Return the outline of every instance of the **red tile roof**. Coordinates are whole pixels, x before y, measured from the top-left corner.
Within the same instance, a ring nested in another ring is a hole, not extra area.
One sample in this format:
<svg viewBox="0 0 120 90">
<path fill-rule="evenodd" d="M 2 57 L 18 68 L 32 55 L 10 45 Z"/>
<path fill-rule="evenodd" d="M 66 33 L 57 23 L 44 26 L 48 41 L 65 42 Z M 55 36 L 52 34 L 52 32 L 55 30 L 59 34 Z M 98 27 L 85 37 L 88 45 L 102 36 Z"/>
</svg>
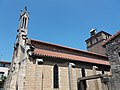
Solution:
<svg viewBox="0 0 120 90">
<path fill-rule="evenodd" d="M 105 45 L 111 40 L 115 37 L 120 34 L 120 29 L 119 31 L 106 40 L 102 45 L 104 46 Z"/>
<path fill-rule="evenodd" d="M 34 55 L 42 56 L 49 57 L 58 58 L 65 59 L 78 61 L 90 63 L 99 64 L 106 65 L 110 65 L 108 61 L 101 60 L 97 59 L 90 58 L 81 56 L 68 54 L 64 53 L 55 52 L 46 50 L 39 49 L 35 49 L 34 51 Z"/>
<path fill-rule="evenodd" d="M 81 50 L 69 47 L 55 44 L 41 41 L 37 40 L 29 39 L 33 42 L 36 42 L 45 44 L 54 46 L 63 48 L 68 49 L 75 51 L 79 51 L 79 52 L 87 54 L 96 56 L 101 57 L 107 58 L 107 56 L 103 55 L 93 52 Z"/>
</svg>

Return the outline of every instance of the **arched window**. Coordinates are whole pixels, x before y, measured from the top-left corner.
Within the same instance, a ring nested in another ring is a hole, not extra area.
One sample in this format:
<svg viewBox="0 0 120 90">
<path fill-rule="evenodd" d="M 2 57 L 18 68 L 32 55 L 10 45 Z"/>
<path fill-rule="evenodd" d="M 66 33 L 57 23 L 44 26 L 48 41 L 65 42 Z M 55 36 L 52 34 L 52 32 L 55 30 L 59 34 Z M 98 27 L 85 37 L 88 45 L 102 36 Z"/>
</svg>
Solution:
<svg viewBox="0 0 120 90">
<path fill-rule="evenodd" d="M 105 74 L 104 70 L 102 70 L 102 74 Z"/>
<path fill-rule="evenodd" d="M 26 28 L 26 24 L 27 18 L 25 18 L 24 24 L 24 28 Z"/>
<path fill-rule="evenodd" d="M 21 22 L 22 26 L 21 26 L 23 29 L 24 25 L 24 20 L 25 20 L 23 16 L 22 20 L 22 24 Z"/>
<path fill-rule="evenodd" d="M 53 87 L 55 88 L 59 88 L 59 73 L 58 66 L 59 65 L 55 64 L 53 70 Z"/>
<path fill-rule="evenodd" d="M 87 76 L 85 74 L 85 69 L 83 68 L 81 70 L 82 74 L 82 78 L 83 77 Z"/>
<path fill-rule="evenodd" d="M 22 24 L 22 28 L 26 28 L 26 24 L 27 18 L 23 17 Z"/>
<path fill-rule="evenodd" d="M 84 90 L 86 90 L 87 86 L 86 80 L 83 80 L 82 82 Z M 85 71 L 85 69 L 83 68 L 81 69 L 82 75 L 82 77 L 85 77 L 86 76 Z"/>
</svg>

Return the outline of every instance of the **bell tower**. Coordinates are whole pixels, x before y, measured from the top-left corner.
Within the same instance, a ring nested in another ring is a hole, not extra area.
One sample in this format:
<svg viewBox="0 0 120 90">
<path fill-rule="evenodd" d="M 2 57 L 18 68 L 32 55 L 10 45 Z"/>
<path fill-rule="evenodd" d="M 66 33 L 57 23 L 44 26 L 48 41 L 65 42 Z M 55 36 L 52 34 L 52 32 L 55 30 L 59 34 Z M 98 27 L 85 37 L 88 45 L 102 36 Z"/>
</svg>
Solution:
<svg viewBox="0 0 120 90">
<path fill-rule="evenodd" d="M 25 9 L 23 11 L 21 10 L 19 22 L 19 26 L 17 31 L 16 42 L 14 44 L 14 48 L 12 60 L 11 65 L 9 72 L 9 74 L 7 80 L 9 83 L 6 82 L 6 89 L 4 90 L 23 90 L 23 87 L 25 75 L 25 68 L 27 61 L 28 56 L 27 55 L 27 51 L 29 47 L 27 44 L 28 39 L 27 37 L 28 23 L 29 17 L 29 13 L 27 11 L 27 7 L 25 7 Z"/>
<path fill-rule="evenodd" d="M 29 17 L 29 13 L 27 11 L 27 7 L 25 7 L 24 11 L 21 10 L 20 18 L 18 30 L 17 39 L 16 37 L 17 41 L 15 42 L 19 42 L 19 44 L 23 45 L 23 47 L 26 41 L 27 35 L 28 23 Z"/>
<path fill-rule="evenodd" d="M 27 29 L 28 25 L 28 23 L 29 15 L 27 11 L 27 7 L 26 6 L 23 12 L 21 9 L 20 20 L 20 27 L 19 28 Z"/>
<path fill-rule="evenodd" d="M 92 29 L 90 32 L 90 38 L 89 38 L 85 41 L 87 46 L 87 50 L 91 52 L 94 52 L 102 55 L 106 55 L 105 49 L 102 47 L 102 43 L 108 39 L 111 35 L 109 33 L 102 31 L 101 31 L 97 33 L 96 30 L 97 29 Z"/>
</svg>

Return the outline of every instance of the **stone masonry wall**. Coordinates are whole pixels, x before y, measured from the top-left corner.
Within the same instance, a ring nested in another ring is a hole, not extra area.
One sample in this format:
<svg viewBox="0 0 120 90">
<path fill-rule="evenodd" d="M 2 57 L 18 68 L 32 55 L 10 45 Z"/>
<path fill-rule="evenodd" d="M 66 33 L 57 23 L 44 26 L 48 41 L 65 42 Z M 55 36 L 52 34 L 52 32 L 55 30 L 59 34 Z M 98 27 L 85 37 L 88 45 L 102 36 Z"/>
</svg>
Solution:
<svg viewBox="0 0 120 90">
<path fill-rule="evenodd" d="M 26 73 L 24 86 L 24 90 L 77 90 L 77 80 L 80 76 L 81 78 L 81 68 L 71 68 L 70 71 L 70 80 L 69 78 L 69 74 L 68 63 L 70 62 L 63 62 L 65 63 L 61 62 L 63 63 L 56 61 L 58 62 L 50 61 L 45 61 L 41 64 L 40 65 L 36 64 L 35 60 L 28 60 L 27 66 L 26 69 Z M 56 64 L 58 64 L 59 68 L 59 87 L 58 89 L 54 89 L 53 86 L 53 66 Z M 101 79 L 97 79 L 93 80 L 87 80 L 87 90 L 96 90 L 95 80 L 97 80 L 98 86 L 99 89 L 97 90 L 103 90 L 102 86 Z M 91 69 L 86 69 L 86 76 L 94 75 L 93 70 Z M 100 71 L 95 72 L 98 74 L 99 74 L 102 72 Z"/>
<path fill-rule="evenodd" d="M 120 88 L 120 35 L 115 36 L 117 37 L 113 37 L 115 38 L 110 41 L 105 45 L 106 51 L 108 55 L 109 61 L 111 65 L 111 68 L 112 76 L 110 80 L 111 86 L 111 90 L 119 90 Z"/>
</svg>

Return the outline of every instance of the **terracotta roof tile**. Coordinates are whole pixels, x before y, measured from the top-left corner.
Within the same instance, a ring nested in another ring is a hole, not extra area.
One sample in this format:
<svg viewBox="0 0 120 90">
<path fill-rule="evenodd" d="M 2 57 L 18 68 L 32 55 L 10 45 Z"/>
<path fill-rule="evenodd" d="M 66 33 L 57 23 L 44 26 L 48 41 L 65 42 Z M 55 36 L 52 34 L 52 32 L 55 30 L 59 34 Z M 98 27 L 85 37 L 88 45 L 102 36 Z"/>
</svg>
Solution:
<svg viewBox="0 0 120 90">
<path fill-rule="evenodd" d="M 69 47 L 55 44 L 47 42 L 37 40 L 29 39 L 33 42 L 36 42 L 50 45 L 59 47 L 68 49 L 81 52 L 82 53 L 84 53 L 98 56 L 99 57 L 103 57 L 108 58 L 104 55 L 103 55 L 93 52 L 81 50 Z"/>
<path fill-rule="evenodd" d="M 35 49 L 34 51 L 34 55 L 44 56 L 51 57 L 60 58 L 65 59 L 74 60 L 78 61 L 91 63 L 98 64 L 106 65 L 110 65 L 108 61 L 105 61 L 97 59 L 90 58 L 81 56 L 74 55 L 63 53 L 56 52 L 45 50 L 39 49 Z"/>
</svg>

